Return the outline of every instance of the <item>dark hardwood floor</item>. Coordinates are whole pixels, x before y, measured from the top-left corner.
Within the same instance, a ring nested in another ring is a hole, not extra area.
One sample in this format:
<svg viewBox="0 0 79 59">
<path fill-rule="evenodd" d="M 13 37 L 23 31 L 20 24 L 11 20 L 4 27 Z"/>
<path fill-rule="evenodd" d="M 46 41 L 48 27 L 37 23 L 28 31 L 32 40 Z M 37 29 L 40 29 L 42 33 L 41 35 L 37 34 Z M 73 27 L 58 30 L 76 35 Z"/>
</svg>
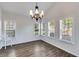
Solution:
<svg viewBox="0 0 79 59">
<path fill-rule="evenodd" d="M 36 41 L 25 43 L 12 46 L 13 47 L 8 46 L 6 50 L 3 48 L 0 50 L 0 57 L 75 57 L 75 56 L 68 53 L 58 48 L 47 43 L 40 40 Z"/>
</svg>

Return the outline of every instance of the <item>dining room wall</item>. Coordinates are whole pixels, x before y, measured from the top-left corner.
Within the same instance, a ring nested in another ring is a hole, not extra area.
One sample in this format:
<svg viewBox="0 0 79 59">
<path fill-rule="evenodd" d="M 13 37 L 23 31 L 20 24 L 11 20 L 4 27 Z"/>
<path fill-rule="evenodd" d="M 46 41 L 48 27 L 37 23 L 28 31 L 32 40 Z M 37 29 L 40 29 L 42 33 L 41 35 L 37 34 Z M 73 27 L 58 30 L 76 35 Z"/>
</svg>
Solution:
<svg viewBox="0 0 79 59">
<path fill-rule="evenodd" d="M 45 20 L 49 20 L 46 22 L 53 20 L 55 20 L 56 28 L 56 30 L 55 35 L 56 33 L 55 38 L 51 38 L 47 36 L 42 36 L 42 40 L 49 43 L 50 44 L 51 44 L 57 47 L 70 53 L 76 56 L 79 56 L 79 25 L 78 27 L 79 23 L 79 3 L 71 2 L 73 3 L 63 2 L 59 2 L 61 3 L 57 3 L 54 7 L 51 7 L 51 8 L 48 12 L 46 17 L 48 18 Z M 61 20 L 63 18 L 67 18 L 68 17 L 72 17 L 73 19 L 73 38 L 72 36 L 73 41 L 72 39 L 73 44 L 71 43 L 66 42 L 59 39 L 60 31 L 59 20 Z"/>
<path fill-rule="evenodd" d="M 39 39 L 37 35 L 36 37 L 34 34 L 34 26 L 35 22 L 29 17 L 19 14 L 8 12 L 3 10 L 2 13 L 2 19 L 3 21 L 8 20 L 14 20 L 16 23 L 15 38 L 13 40 L 13 44 L 12 42 L 13 45 L 16 44 L 24 43 L 37 40 Z M 11 45 L 9 43 L 6 45 Z M 3 24 L 3 26 L 4 26 L 4 25 Z M 3 33 L 4 33 L 4 32 L 3 31 Z"/>
</svg>

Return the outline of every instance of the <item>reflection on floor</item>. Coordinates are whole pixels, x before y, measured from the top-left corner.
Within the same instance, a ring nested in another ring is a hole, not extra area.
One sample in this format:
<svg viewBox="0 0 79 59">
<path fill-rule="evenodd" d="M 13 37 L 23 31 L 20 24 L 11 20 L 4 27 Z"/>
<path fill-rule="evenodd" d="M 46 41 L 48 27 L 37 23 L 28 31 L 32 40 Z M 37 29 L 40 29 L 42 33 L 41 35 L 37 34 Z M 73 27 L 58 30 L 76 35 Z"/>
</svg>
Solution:
<svg viewBox="0 0 79 59">
<path fill-rule="evenodd" d="M 21 44 L 15 45 L 12 47 L 7 47 L 6 51 L 3 47 L 0 51 L 0 57 L 74 57 L 74 56 L 58 48 L 47 43 L 40 40 L 36 41 L 35 41 Z"/>
</svg>

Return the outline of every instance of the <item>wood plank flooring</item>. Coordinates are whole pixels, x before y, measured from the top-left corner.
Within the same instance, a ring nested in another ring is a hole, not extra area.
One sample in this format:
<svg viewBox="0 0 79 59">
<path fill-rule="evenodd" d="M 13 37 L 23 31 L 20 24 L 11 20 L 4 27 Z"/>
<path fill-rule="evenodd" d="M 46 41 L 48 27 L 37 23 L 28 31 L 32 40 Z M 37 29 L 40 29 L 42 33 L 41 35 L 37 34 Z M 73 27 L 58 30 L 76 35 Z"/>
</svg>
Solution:
<svg viewBox="0 0 79 59">
<path fill-rule="evenodd" d="M 45 42 L 40 40 L 36 41 L 25 43 L 12 46 L 13 47 L 8 46 L 6 50 L 3 48 L 0 50 L 0 57 L 75 57 L 75 56 L 64 51 L 60 49 Z"/>
</svg>

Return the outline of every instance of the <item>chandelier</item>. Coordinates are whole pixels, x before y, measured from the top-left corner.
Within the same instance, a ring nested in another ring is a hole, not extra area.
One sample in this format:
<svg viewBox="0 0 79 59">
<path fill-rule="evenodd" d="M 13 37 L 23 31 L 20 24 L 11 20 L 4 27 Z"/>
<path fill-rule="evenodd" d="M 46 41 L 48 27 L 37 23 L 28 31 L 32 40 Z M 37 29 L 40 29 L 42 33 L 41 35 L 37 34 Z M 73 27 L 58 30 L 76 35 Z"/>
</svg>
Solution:
<svg viewBox="0 0 79 59">
<path fill-rule="evenodd" d="M 44 15 L 44 11 L 42 10 L 43 11 L 39 11 L 39 8 L 36 2 L 35 11 L 35 12 L 32 10 L 30 10 L 30 16 L 31 16 L 33 20 L 34 18 L 37 22 L 39 19 L 42 19 Z"/>
</svg>

